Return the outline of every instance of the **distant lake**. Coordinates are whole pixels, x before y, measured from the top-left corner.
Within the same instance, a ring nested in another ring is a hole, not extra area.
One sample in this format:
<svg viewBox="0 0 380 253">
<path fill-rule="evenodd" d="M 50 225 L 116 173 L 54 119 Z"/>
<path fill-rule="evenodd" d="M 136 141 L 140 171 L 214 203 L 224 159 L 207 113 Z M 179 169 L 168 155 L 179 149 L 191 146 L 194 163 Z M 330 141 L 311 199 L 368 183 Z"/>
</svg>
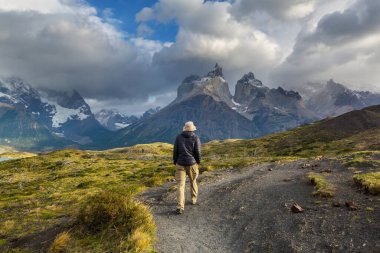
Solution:
<svg viewBox="0 0 380 253">
<path fill-rule="evenodd" d="M 0 162 L 7 161 L 7 160 L 11 160 L 13 158 L 4 157 L 0 157 Z"/>
</svg>

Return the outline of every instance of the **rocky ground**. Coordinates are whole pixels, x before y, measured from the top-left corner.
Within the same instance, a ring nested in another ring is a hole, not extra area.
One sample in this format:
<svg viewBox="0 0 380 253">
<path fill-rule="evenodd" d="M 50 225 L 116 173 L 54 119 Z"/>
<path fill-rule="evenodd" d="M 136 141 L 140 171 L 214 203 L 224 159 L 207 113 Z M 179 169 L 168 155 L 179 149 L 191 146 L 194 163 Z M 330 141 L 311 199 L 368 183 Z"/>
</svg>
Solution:
<svg viewBox="0 0 380 253">
<path fill-rule="evenodd" d="M 348 169 L 335 160 L 323 159 L 319 161 L 300 161 L 283 164 L 265 164 L 238 170 L 231 170 L 220 172 L 207 172 L 199 178 L 200 183 L 199 204 L 192 206 L 188 201 L 183 215 L 177 215 L 174 211 L 176 206 L 175 195 L 175 182 L 169 183 L 162 187 L 149 190 L 142 197 L 151 208 L 156 220 L 158 240 L 157 247 L 158 252 L 272 252 L 380 252 L 380 198 L 376 196 L 366 195 L 354 185 L 352 180 L 353 172 Z M 313 187 L 307 179 L 307 173 L 311 171 L 317 172 L 328 171 L 324 175 L 329 183 L 333 184 L 336 189 L 336 197 L 328 198 L 317 197 L 312 195 Z M 290 209 L 295 201 L 305 210 L 301 213 L 295 213 Z M 344 203 L 353 201 L 357 206 L 358 210 L 349 210 Z M 306 163 L 312 166 L 302 166 Z"/>
</svg>

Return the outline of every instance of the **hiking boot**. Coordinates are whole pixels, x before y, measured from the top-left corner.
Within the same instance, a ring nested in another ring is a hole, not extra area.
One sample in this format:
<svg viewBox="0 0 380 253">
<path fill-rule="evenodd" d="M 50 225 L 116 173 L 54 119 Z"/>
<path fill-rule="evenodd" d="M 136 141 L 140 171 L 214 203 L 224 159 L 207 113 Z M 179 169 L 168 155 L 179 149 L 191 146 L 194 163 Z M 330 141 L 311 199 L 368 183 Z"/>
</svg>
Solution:
<svg viewBox="0 0 380 253">
<path fill-rule="evenodd" d="M 184 210 L 180 208 L 177 208 L 176 210 L 176 214 L 183 214 Z"/>
</svg>

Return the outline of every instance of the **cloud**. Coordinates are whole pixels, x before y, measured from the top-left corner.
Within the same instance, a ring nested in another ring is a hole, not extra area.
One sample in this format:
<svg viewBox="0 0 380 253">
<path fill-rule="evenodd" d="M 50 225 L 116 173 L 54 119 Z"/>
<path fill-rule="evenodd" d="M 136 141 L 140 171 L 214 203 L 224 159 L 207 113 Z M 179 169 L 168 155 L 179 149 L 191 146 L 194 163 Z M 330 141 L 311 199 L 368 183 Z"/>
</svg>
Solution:
<svg viewBox="0 0 380 253">
<path fill-rule="evenodd" d="M 185 0 L 161 0 L 151 8 L 144 8 L 141 12 L 137 14 L 137 20 L 142 22 L 145 21 L 169 22 L 173 20 L 178 23 L 179 29 L 175 42 L 171 46 L 166 47 L 154 54 L 153 59 L 153 66 L 160 69 L 160 71 L 170 83 L 178 85 L 178 81 L 183 79 L 190 74 L 204 74 L 218 61 L 224 68 L 226 77 L 232 86 L 241 77 L 243 73 L 253 70 L 261 73 L 261 77 L 266 75 L 268 69 L 281 59 L 281 53 L 279 49 L 279 45 L 270 37 L 250 25 L 238 22 L 231 14 L 230 10 L 232 6 L 230 2 L 204 2 L 200 0 L 189 1 Z"/>
<path fill-rule="evenodd" d="M 282 1 L 274 0 L 254 0 L 256 1 L 248 0 L 237 0 L 233 7 L 232 13 L 237 16 L 247 16 L 254 15 L 261 12 L 264 12 L 273 17 L 279 19 L 283 20 L 287 20 L 303 18 L 312 13 L 315 9 L 316 3 L 321 1 L 315 0 L 280 0 Z"/>
<path fill-rule="evenodd" d="M 109 8 L 100 13 L 83 0 L 20 0 L 16 1 L 0 0 L 0 75 L 12 75 L 21 77 L 35 85 L 60 89 L 77 89 L 97 109 L 117 107 L 131 114 L 141 113 L 149 107 L 162 106 L 170 102 L 180 82 L 190 74 L 206 74 L 216 61 L 224 67 L 224 74 L 232 89 L 237 80 L 246 72 L 251 71 L 267 85 L 274 86 L 285 84 L 303 85 L 309 81 L 324 81 L 332 78 L 353 88 L 379 90 L 380 75 L 378 71 L 380 62 L 379 0 L 257 0 L 215 1 L 193 0 L 159 0 L 154 5 L 143 8 L 135 16 L 137 34 L 121 30 L 121 23 Z M 173 43 L 149 39 L 154 34 L 155 38 L 160 36 L 153 28 L 174 24 L 179 28 Z"/>
<path fill-rule="evenodd" d="M 97 16 L 96 10 L 80 1 L 50 1 L 45 5 L 45 1 L 38 0 L 18 1 L 0 1 L 0 63 L 1 75 L 12 76 L 20 76 L 34 85 L 56 89 L 76 89 L 87 98 L 98 99 L 124 99 L 126 104 L 148 99 L 152 95 L 165 91 L 164 80 L 152 70 L 150 65 L 153 54 L 169 44 L 136 37 L 132 37 L 117 29 L 110 9 L 103 13 L 104 19 Z"/>
<path fill-rule="evenodd" d="M 333 12 L 322 17 L 317 24 L 313 31 L 302 34 L 300 34 L 296 41 L 292 52 L 287 58 L 281 66 L 274 71 L 273 76 L 275 82 L 280 82 L 300 84 L 309 81 L 318 81 L 333 78 L 354 88 L 359 89 L 367 89 L 379 91 L 379 86 L 380 74 L 374 70 L 380 68 L 380 61 L 379 57 L 380 51 L 380 16 L 380 2 L 375 0 L 363 0 L 357 2 L 341 12 Z"/>
<path fill-rule="evenodd" d="M 146 24 L 141 24 L 137 27 L 137 31 L 138 35 L 142 37 L 151 35 L 155 32 L 154 31 L 151 27 Z"/>
<path fill-rule="evenodd" d="M 151 108 L 155 108 L 160 105 L 161 109 L 176 98 L 176 91 L 170 91 L 172 92 L 167 92 L 153 96 L 149 96 L 146 100 L 140 101 L 137 103 L 127 103 L 122 99 L 96 99 L 90 98 L 92 99 L 86 99 L 86 101 L 91 107 L 92 111 L 99 111 L 104 108 L 113 109 L 115 108 L 121 112 L 126 112 L 130 115 L 142 115 L 146 111 Z"/>
</svg>

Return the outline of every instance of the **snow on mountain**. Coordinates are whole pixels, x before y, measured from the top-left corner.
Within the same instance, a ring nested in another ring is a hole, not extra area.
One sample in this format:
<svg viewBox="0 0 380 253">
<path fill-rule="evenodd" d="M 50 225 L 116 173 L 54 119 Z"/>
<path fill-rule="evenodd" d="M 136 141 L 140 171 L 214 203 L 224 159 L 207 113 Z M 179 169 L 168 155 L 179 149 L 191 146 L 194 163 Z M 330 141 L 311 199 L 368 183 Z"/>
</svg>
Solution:
<svg viewBox="0 0 380 253">
<path fill-rule="evenodd" d="M 54 128 L 58 128 L 62 126 L 65 123 L 70 120 L 83 120 L 88 118 L 89 116 L 86 112 L 86 107 L 82 106 L 76 109 L 72 109 L 63 107 L 56 102 L 43 97 L 42 96 L 41 101 L 46 104 L 46 107 L 52 106 L 53 110 L 49 112 L 52 119 L 52 127 Z"/>
<path fill-rule="evenodd" d="M 44 126 L 53 134 L 81 144 L 87 144 L 91 143 L 107 134 L 107 130 L 100 125 L 94 117 L 89 106 L 77 91 L 59 91 L 46 89 L 40 90 L 34 89 L 31 85 L 19 78 L 6 78 L 0 80 L 0 102 L 14 106 L 22 113 L 19 115 L 24 115 Z"/>
<path fill-rule="evenodd" d="M 115 123 L 116 128 L 119 129 L 124 128 L 129 126 L 130 124 L 125 123 L 127 124 L 119 123 Z"/>
<path fill-rule="evenodd" d="M 95 114 L 95 118 L 98 120 L 101 125 L 112 131 L 115 131 L 128 126 L 138 121 L 140 119 L 136 116 L 128 116 L 121 113 L 116 109 L 103 109 Z"/>
<path fill-rule="evenodd" d="M 5 98 L 10 101 L 15 101 L 11 96 L 2 92 L 0 92 L 0 98 L 3 97 L 1 98 Z"/>
</svg>

